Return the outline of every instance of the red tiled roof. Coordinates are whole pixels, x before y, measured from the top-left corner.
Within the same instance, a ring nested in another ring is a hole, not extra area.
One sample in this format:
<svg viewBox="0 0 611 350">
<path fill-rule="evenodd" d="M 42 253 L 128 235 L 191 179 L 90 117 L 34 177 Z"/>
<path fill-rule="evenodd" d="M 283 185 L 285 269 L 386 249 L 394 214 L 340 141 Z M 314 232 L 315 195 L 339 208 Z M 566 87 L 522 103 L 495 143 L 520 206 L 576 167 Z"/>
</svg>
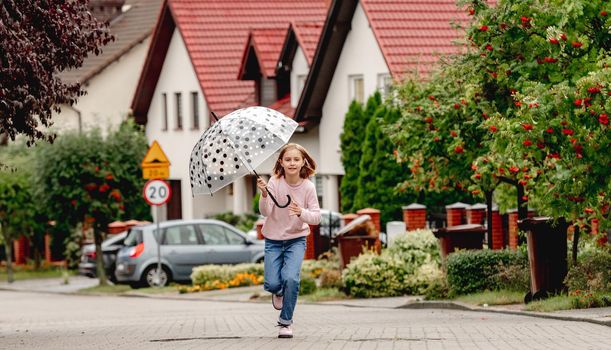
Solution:
<svg viewBox="0 0 611 350">
<path fill-rule="evenodd" d="M 291 107 L 291 98 L 290 94 L 278 100 L 274 103 L 268 106 L 268 108 L 273 109 L 284 114 L 285 115 L 290 118 L 293 118 L 295 110 L 295 108 Z"/>
<path fill-rule="evenodd" d="M 309 64 L 311 64 L 313 59 L 320 36 L 324 24 L 323 20 L 319 22 L 295 22 L 291 23 L 291 28 L 294 32 L 296 36 L 297 40 L 303 51 Z"/>
<path fill-rule="evenodd" d="M 274 27 L 294 20 L 316 22 L 324 19 L 327 11 L 324 0 L 233 0 L 229 1 L 209 0 L 168 0 L 175 22 L 181 33 L 203 91 L 210 109 L 220 115 L 228 114 L 246 99 L 250 99 L 250 104 L 254 104 L 254 82 L 238 80 L 238 72 L 249 31 L 253 29 Z"/>
<path fill-rule="evenodd" d="M 280 51 L 281 51 L 288 25 L 284 24 L 278 28 L 273 28 L 255 29 L 250 32 L 249 36 L 249 40 L 246 46 L 244 56 L 242 60 L 243 65 L 246 61 L 246 57 L 249 47 L 253 47 L 256 53 L 258 62 L 265 77 L 269 78 L 275 76 L 275 69 Z"/>
<path fill-rule="evenodd" d="M 426 76 L 433 68 L 434 63 L 438 61 L 438 56 L 458 53 L 461 48 L 451 43 L 462 35 L 458 30 L 452 27 L 451 23 L 465 24 L 470 20 L 466 12 L 457 8 L 455 0 L 417 0 L 413 1 L 397 0 L 361 0 L 362 5 L 392 75 L 396 79 L 400 79 L 407 71 L 416 71 L 422 76 Z"/>
</svg>

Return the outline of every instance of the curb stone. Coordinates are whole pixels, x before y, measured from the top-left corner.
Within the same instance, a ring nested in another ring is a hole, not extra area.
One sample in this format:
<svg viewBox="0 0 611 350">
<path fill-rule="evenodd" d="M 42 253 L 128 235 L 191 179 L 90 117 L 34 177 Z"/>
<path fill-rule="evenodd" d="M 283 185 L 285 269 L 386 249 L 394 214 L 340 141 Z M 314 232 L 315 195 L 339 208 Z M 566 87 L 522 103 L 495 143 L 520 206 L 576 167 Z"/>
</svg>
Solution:
<svg viewBox="0 0 611 350">
<path fill-rule="evenodd" d="M 486 312 L 516 315 L 535 317 L 568 321 L 588 322 L 605 326 L 611 327 L 611 318 L 605 320 L 601 320 L 583 317 L 575 316 L 561 315 L 546 313 L 526 311 L 508 310 L 497 308 L 472 306 L 461 302 L 441 301 L 414 301 L 398 307 L 396 308 L 415 309 L 446 309 L 461 310 L 479 312 Z"/>
</svg>

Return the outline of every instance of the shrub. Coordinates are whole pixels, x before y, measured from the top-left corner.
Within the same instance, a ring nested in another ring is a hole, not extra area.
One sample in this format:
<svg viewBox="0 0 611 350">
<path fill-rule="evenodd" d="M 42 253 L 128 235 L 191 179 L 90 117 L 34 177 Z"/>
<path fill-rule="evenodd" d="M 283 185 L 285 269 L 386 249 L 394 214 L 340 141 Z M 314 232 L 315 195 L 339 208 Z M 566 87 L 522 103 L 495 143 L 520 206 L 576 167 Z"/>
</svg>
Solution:
<svg viewBox="0 0 611 350">
<path fill-rule="evenodd" d="M 341 272 L 338 270 L 324 270 L 320 275 L 320 288 L 334 288 L 339 289 L 342 287 L 342 283 Z"/>
<path fill-rule="evenodd" d="M 435 238 L 429 230 L 412 231 L 404 236 L 397 238 L 393 246 L 383 251 L 379 256 L 371 252 L 364 253 L 352 261 L 342 273 L 342 277 L 346 293 L 358 297 L 379 297 L 421 293 L 436 279 L 442 274 L 439 265 L 439 256 Z"/>
<path fill-rule="evenodd" d="M 452 296 L 447 282 L 447 278 L 443 275 L 442 275 L 431 281 L 424 291 L 423 294 L 426 300 L 431 300 L 444 299 L 448 298 Z"/>
<path fill-rule="evenodd" d="M 611 294 L 591 293 L 585 292 L 578 290 L 570 293 L 572 297 L 571 302 L 572 307 L 577 309 L 588 308 L 604 307 L 611 306 Z"/>
<path fill-rule="evenodd" d="M 580 256 L 577 265 L 571 266 L 565 279 L 565 283 L 568 287 L 570 291 L 581 291 L 600 292 L 611 291 L 611 255 L 609 251 L 605 249 L 589 251 Z"/>
<path fill-rule="evenodd" d="M 245 232 L 249 231 L 254 225 L 254 224 L 258 218 L 258 216 L 254 214 L 249 214 L 237 215 L 231 212 L 226 212 L 218 214 L 213 216 L 213 219 L 219 220 L 227 223 Z"/>
<path fill-rule="evenodd" d="M 299 295 L 306 295 L 311 294 L 315 292 L 317 288 L 315 279 L 308 276 L 302 276 L 300 283 Z"/>
<path fill-rule="evenodd" d="M 493 277 L 495 283 L 498 289 L 518 291 L 528 291 L 530 288 L 530 272 L 527 258 L 508 265 L 502 262 L 499 264 L 497 273 Z"/>
<path fill-rule="evenodd" d="M 263 278 L 263 263 L 258 264 L 249 264 L 227 265 L 206 265 L 195 267 L 191 275 L 191 278 L 193 285 L 206 285 L 206 283 L 212 283 L 217 280 L 220 283 L 228 283 L 234 279 L 239 274 L 245 274 L 252 275 Z"/>
<path fill-rule="evenodd" d="M 459 294 L 465 294 L 487 290 L 493 290 L 501 288 L 504 285 L 499 283 L 499 277 L 495 276 L 499 273 L 500 266 L 527 266 L 527 256 L 519 252 L 507 250 L 478 250 L 474 251 L 461 251 L 449 255 L 447 261 L 447 274 L 448 284 L 452 292 Z"/>
</svg>

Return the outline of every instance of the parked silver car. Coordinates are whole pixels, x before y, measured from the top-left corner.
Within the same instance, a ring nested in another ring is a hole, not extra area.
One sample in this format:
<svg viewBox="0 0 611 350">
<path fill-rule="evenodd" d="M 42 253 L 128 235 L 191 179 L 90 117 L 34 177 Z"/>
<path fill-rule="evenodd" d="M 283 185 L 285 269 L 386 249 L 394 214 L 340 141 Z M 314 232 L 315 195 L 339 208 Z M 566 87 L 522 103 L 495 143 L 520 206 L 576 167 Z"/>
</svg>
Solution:
<svg viewBox="0 0 611 350">
<path fill-rule="evenodd" d="M 162 268 L 158 285 L 165 286 L 171 281 L 189 281 L 192 269 L 197 266 L 208 264 L 232 264 L 258 262 L 263 261 L 264 253 L 264 244 L 251 239 L 238 229 L 221 221 L 209 219 L 198 219 L 194 220 L 177 220 L 167 221 L 160 224 L 161 238 L 161 244 L 160 248 Z M 142 286 L 155 286 L 157 267 L 157 243 L 156 224 L 132 228 L 124 242 L 124 247 L 118 252 L 115 273 L 118 283 L 127 283 L 136 288 Z"/>
</svg>

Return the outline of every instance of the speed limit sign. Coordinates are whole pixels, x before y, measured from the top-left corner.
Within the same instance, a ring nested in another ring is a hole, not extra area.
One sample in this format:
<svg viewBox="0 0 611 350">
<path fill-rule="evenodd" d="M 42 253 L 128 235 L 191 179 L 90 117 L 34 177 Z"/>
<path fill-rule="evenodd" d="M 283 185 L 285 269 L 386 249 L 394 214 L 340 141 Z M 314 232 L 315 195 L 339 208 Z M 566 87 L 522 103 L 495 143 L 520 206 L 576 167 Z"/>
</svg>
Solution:
<svg viewBox="0 0 611 350">
<path fill-rule="evenodd" d="M 148 181 L 145 185 L 143 194 L 145 199 L 150 205 L 159 206 L 164 204 L 168 201 L 171 196 L 171 191 L 168 183 L 165 181 L 157 179 L 153 179 Z"/>
</svg>

